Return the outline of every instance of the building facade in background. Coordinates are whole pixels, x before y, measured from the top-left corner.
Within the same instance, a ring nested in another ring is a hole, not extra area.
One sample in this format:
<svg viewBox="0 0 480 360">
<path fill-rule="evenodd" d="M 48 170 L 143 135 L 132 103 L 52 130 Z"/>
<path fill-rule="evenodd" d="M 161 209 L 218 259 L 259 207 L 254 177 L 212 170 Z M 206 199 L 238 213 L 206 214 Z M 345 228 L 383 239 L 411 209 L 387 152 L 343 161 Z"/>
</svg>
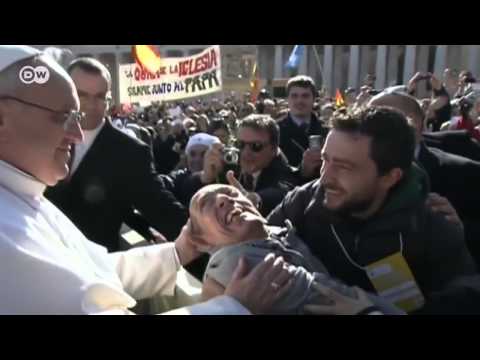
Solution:
<svg viewBox="0 0 480 360">
<path fill-rule="evenodd" d="M 480 45 L 306 45 L 304 54 L 297 73 L 311 75 L 319 86 L 325 87 L 330 94 L 334 93 L 335 89 L 344 89 L 351 86 L 357 88 L 363 84 L 363 80 L 368 73 L 376 75 L 375 87 L 380 89 L 387 86 L 405 84 L 417 71 L 434 73 L 440 80 L 446 67 L 459 70 L 468 69 L 478 78 L 480 74 Z M 257 50 L 260 67 L 260 74 L 265 85 L 269 87 L 282 79 L 287 79 L 290 75 L 285 65 L 295 45 L 259 45 Z"/>
<path fill-rule="evenodd" d="M 416 71 L 435 73 L 440 79 L 444 69 L 448 67 L 459 70 L 467 69 L 472 71 L 475 77 L 480 77 L 480 45 L 306 45 L 304 54 L 298 70 L 298 74 L 305 74 L 313 77 L 319 87 L 323 87 L 332 95 L 336 89 L 344 89 L 350 86 L 356 88 L 361 86 L 366 75 L 370 73 L 376 75 L 376 88 L 406 83 Z M 224 94 L 232 92 L 241 93 L 249 89 L 249 83 L 254 63 L 258 61 L 261 85 L 271 90 L 277 86 L 282 87 L 291 73 L 284 67 L 295 45 L 221 45 Z M 134 62 L 131 52 L 132 45 L 33 45 L 41 49 L 51 46 L 70 49 L 75 57 L 85 55 L 92 56 L 100 60 L 110 69 L 112 76 L 113 99 L 118 101 L 118 65 Z M 182 57 L 198 53 L 211 45 L 156 45 L 163 57 Z"/>
</svg>

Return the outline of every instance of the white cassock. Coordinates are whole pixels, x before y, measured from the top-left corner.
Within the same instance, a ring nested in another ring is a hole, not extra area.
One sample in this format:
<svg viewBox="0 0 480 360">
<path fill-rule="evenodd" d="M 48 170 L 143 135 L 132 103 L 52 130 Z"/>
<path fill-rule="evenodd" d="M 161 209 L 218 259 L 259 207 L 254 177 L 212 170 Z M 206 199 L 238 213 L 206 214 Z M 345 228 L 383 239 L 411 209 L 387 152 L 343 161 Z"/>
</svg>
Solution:
<svg viewBox="0 0 480 360">
<path fill-rule="evenodd" d="M 124 252 L 108 253 L 106 249 L 88 240 L 65 215 L 43 196 L 46 185 L 3 161 L 0 161 L 0 314 L 85 314 L 108 313 L 132 314 L 128 309 L 136 305 L 135 299 L 144 299 L 159 293 L 173 296 L 177 271 L 181 268 L 173 243 L 163 244 L 134 249 Z M 204 303 L 173 311 L 172 313 L 189 314 L 250 314 L 245 308 L 231 297 L 221 296 Z"/>
</svg>

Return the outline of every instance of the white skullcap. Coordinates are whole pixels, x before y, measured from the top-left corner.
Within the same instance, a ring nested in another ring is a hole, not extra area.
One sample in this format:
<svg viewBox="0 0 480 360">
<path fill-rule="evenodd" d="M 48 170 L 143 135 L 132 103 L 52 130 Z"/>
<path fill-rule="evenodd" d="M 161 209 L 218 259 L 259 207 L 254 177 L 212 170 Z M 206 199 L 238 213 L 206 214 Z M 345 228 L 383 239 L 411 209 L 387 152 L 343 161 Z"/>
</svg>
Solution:
<svg viewBox="0 0 480 360">
<path fill-rule="evenodd" d="M 34 56 L 42 53 L 42 52 L 32 47 L 27 46 L 23 45 L 0 45 L 0 72 L 2 71 L 11 65 L 16 63 L 20 61 Z"/>
<path fill-rule="evenodd" d="M 196 134 L 190 138 L 187 144 L 185 152 L 188 153 L 191 147 L 195 146 L 196 145 L 203 145 L 209 147 L 214 144 L 216 143 L 220 143 L 220 139 L 215 136 L 210 135 L 205 133 L 198 133 Z"/>
<path fill-rule="evenodd" d="M 172 125 L 182 125 L 183 127 L 183 121 L 181 119 L 177 118 L 172 122 Z"/>
</svg>

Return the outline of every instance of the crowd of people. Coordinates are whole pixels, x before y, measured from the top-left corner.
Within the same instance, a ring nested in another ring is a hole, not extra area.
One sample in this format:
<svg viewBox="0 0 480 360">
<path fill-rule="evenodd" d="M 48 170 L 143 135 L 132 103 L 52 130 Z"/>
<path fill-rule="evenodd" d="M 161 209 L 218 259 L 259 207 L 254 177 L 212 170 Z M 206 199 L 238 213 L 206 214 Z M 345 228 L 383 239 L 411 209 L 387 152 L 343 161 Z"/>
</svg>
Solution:
<svg viewBox="0 0 480 360">
<path fill-rule="evenodd" d="M 130 313 L 137 300 L 173 292 L 177 270 L 182 266 L 203 282 L 203 303 L 187 308 L 190 313 L 215 314 L 275 313 L 280 314 L 472 314 L 480 312 L 480 278 L 476 272 L 480 259 L 480 218 L 477 180 L 480 176 L 480 85 L 470 72 L 446 69 L 443 80 L 430 73 L 416 73 L 407 84 L 376 90 L 374 76 L 368 76 L 360 89 L 349 88 L 332 98 L 308 76 L 300 75 L 288 79 L 285 98 L 275 98 L 264 88 L 259 93 L 231 94 L 222 99 L 157 102 L 143 107 L 138 104 L 113 105 L 111 101 L 111 75 L 104 65 L 91 57 L 76 58 L 65 69 L 49 55 L 25 46 L 0 46 L 0 195 L 4 216 L 0 221 L 1 284 L 9 295 L 0 302 L 0 313 Z M 46 84 L 24 84 L 17 75 L 24 66 L 45 66 L 51 73 Z M 143 235 L 152 245 L 122 251 L 120 234 L 125 225 Z M 430 97 L 416 97 L 422 85 L 429 91 Z"/>
</svg>

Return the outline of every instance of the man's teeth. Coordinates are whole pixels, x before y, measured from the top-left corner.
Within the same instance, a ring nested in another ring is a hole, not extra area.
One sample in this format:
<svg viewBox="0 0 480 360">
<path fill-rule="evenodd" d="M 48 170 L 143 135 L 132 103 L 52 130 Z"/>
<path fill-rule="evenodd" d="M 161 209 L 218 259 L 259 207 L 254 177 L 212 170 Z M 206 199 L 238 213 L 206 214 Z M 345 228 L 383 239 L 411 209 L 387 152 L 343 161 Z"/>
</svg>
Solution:
<svg viewBox="0 0 480 360">
<path fill-rule="evenodd" d="M 233 216 L 238 215 L 239 215 L 243 212 L 241 210 L 237 209 L 233 209 L 227 216 L 227 224 L 230 224 L 233 218 Z"/>
<path fill-rule="evenodd" d="M 327 193 L 335 195 L 335 194 L 339 194 L 340 192 L 339 190 L 327 189 L 326 191 Z"/>
</svg>

